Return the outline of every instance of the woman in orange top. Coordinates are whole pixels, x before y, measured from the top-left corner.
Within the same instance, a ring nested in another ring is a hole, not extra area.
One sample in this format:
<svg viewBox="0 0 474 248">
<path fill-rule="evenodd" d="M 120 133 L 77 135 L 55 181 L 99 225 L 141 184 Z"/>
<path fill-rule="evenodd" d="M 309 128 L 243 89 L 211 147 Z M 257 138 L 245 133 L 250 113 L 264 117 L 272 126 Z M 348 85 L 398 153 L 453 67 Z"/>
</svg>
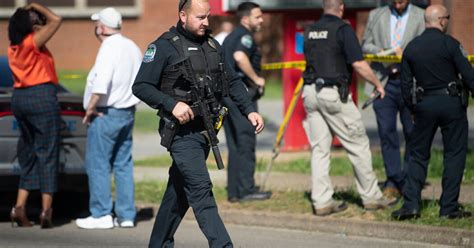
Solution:
<svg viewBox="0 0 474 248">
<path fill-rule="evenodd" d="M 45 45 L 56 32 L 61 24 L 61 17 L 57 15 L 45 7 L 36 3 L 33 3 L 24 8 L 18 8 L 9 20 L 8 32 L 10 43 L 8 50 L 9 65 L 13 73 L 14 85 L 11 107 L 20 128 L 20 137 L 17 152 L 21 170 L 19 187 L 16 204 L 12 209 L 10 215 L 13 225 L 27 227 L 32 226 L 26 215 L 25 207 L 30 190 L 40 190 L 42 195 L 42 211 L 39 218 L 42 229 L 52 227 L 52 206 L 53 195 L 57 190 L 57 174 L 59 162 L 60 128 L 60 110 L 56 94 L 58 81 L 52 56 Z"/>
</svg>

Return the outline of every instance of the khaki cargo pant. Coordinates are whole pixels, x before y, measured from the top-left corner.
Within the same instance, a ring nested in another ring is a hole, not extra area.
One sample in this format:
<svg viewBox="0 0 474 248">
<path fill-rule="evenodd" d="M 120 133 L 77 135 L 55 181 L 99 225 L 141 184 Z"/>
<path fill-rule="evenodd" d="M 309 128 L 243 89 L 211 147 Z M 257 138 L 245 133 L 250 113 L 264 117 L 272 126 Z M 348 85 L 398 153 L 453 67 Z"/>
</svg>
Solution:
<svg viewBox="0 0 474 248">
<path fill-rule="evenodd" d="M 347 103 L 342 103 L 336 88 L 325 87 L 318 93 L 313 85 L 305 85 L 303 89 L 303 103 L 308 117 L 302 122 L 311 146 L 312 192 L 311 197 L 315 208 L 318 209 L 330 206 L 334 202 L 332 197 L 334 190 L 329 176 L 330 154 L 330 150 L 333 138 L 333 134 L 337 136 L 345 149 L 352 164 L 355 175 L 357 189 L 362 198 L 363 204 L 375 203 L 383 196 L 378 186 L 378 182 L 372 168 L 372 163 L 371 152 L 369 148 L 369 140 L 365 128 L 361 119 L 361 115 L 350 96 Z"/>
</svg>

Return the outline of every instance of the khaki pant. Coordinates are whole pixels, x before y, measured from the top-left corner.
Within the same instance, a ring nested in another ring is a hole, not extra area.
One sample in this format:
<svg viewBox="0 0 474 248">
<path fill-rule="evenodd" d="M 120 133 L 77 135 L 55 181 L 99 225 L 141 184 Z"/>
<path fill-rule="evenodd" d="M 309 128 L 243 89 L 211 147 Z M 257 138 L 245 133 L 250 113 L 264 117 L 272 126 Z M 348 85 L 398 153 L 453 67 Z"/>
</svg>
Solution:
<svg viewBox="0 0 474 248">
<path fill-rule="evenodd" d="M 369 147 L 369 140 L 362 122 L 360 113 L 350 97 L 347 103 L 342 103 L 336 88 L 325 87 L 317 94 L 314 85 L 305 85 L 303 89 L 303 103 L 308 117 L 302 122 L 311 145 L 312 155 L 311 159 L 312 177 L 312 199 L 315 209 L 325 208 L 333 203 L 332 197 L 334 190 L 329 176 L 330 150 L 333 137 L 333 134 L 338 137 L 346 151 L 352 164 L 356 179 L 356 186 L 364 204 L 376 203 L 383 196 L 378 186 L 378 182 L 373 171 L 371 153 Z"/>
</svg>

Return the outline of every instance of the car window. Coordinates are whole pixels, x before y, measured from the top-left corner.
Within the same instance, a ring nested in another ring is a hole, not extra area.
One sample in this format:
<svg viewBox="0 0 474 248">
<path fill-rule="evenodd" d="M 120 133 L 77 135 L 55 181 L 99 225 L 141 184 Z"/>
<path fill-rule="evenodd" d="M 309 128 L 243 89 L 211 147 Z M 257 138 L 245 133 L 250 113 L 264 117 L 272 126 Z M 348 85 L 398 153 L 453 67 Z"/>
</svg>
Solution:
<svg viewBox="0 0 474 248">
<path fill-rule="evenodd" d="M 8 60 L 6 56 L 0 56 L 0 87 L 12 87 L 13 85 L 13 80 L 12 73 L 10 69 L 8 64 Z"/>
</svg>

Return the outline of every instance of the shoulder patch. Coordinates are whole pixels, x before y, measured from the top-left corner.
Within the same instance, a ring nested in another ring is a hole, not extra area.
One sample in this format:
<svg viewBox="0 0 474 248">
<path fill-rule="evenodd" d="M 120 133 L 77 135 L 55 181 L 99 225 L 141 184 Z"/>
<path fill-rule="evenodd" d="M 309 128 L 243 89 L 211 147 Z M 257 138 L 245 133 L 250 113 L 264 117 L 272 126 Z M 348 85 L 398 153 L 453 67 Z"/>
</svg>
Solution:
<svg viewBox="0 0 474 248">
<path fill-rule="evenodd" d="M 253 44 L 253 40 L 251 36 L 251 35 L 246 34 L 248 35 L 246 35 L 242 36 L 241 40 L 241 44 L 245 47 L 250 49 L 251 48 Z"/>
<path fill-rule="evenodd" d="M 460 43 L 459 48 L 464 57 L 468 58 L 468 54 L 467 53 L 461 44 Z"/>
<path fill-rule="evenodd" d="M 143 61 L 144 63 L 148 63 L 154 61 L 155 56 L 156 52 L 156 45 L 154 44 L 150 44 L 144 54 Z"/>
<path fill-rule="evenodd" d="M 214 49 L 218 49 L 216 47 L 216 43 L 215 45 L 213 38 L 209 37 L 211 38 L 208 38 L 208 44 Z"/>
</svg>

